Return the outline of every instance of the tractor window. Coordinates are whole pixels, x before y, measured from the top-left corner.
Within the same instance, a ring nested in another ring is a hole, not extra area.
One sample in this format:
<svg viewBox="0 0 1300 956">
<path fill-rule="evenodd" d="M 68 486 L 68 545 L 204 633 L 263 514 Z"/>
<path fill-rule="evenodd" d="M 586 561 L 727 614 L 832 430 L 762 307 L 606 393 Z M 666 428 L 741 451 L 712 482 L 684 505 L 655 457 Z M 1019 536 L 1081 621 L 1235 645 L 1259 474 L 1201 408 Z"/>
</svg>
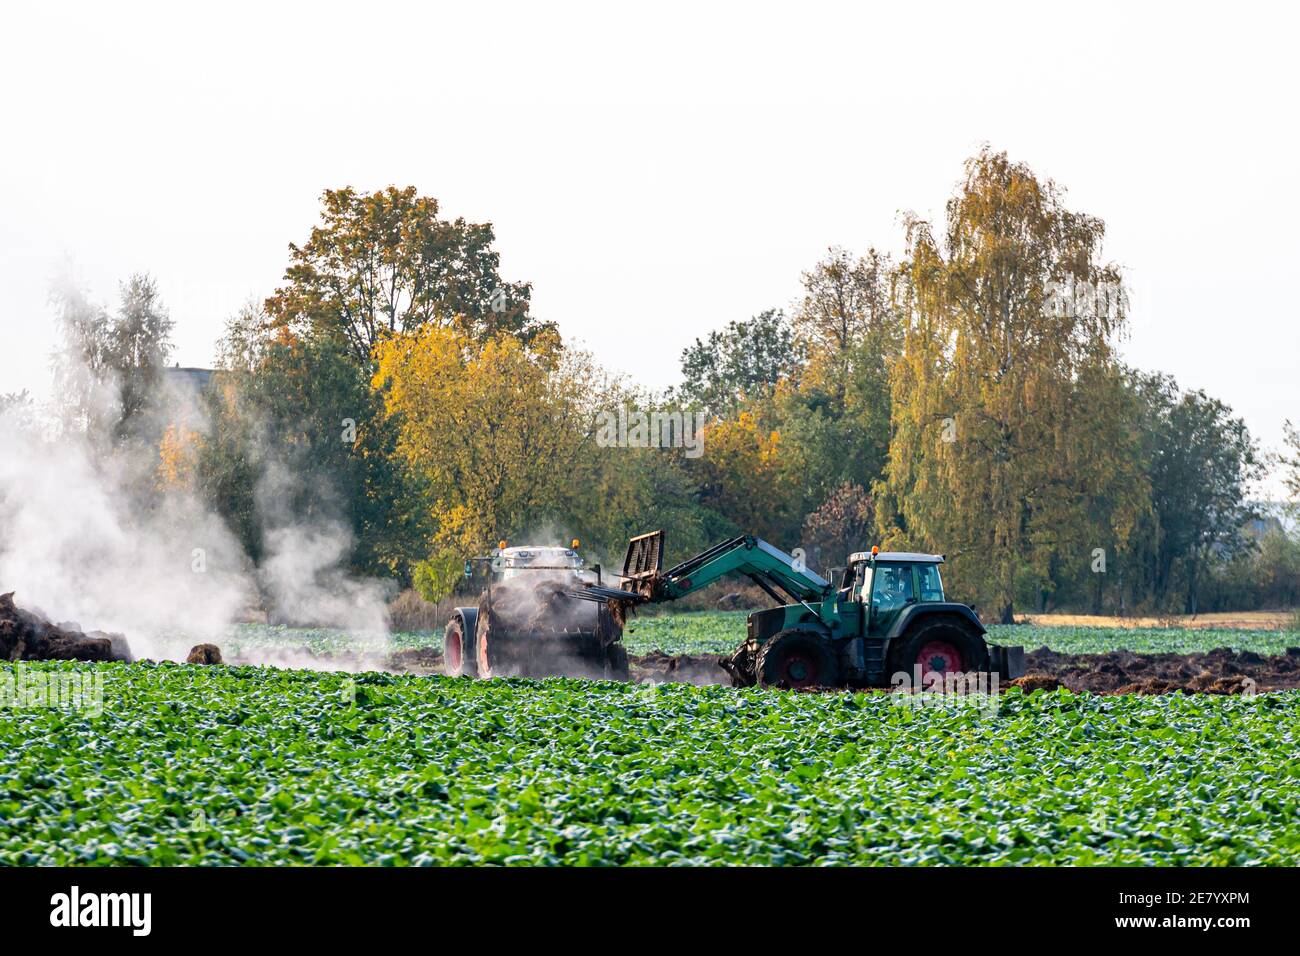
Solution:
<svg viewBox="0 0 1300 956">
<path fill-rule="evenodd" d="M 917 566 L 920 595 L 920 600 L 924 602 L 940 602 L 944 601 L 944 595 L 938 565 L 934 564 L 922 564 Z"/>
<path fill-rule="evenodd" d="M 899 609 L 915 600 L 912 579 L 912 570 L 910 566 L 899 566 L 877 565 L 874 570 L 872 592 L 872 607 L 879 613 L 885 613 Z"/>
<path fill-rule="evenodd" d="M 851 600 L 859 602 L 864 601 L 864 592 L 867 585 L 867 576 L 870 566 L 865 562 L 860 562 L 853 570 Z"/>
</svg>

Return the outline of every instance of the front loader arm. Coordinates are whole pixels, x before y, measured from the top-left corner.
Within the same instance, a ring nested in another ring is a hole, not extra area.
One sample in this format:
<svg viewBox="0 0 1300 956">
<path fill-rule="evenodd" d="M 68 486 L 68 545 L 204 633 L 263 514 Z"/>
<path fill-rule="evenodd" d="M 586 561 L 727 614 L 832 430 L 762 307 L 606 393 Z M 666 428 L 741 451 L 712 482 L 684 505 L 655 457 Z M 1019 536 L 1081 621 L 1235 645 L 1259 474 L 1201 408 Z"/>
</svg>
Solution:
<svg viewBox="0 0 1300 956">
<path fill-rule="evenodd" d="M 637 604 L 676 600 L 702 589 L 729 574 L 739 574 L 749 578 L 779 603 L 823 604 L 832 594 L 831 584 L 790 555 L 763 540 L 750 535 L 739 536 L 715 546 L 665 571 L 661 570 L 664 536 L 662 530 L 631 539 L 624 562 L 622 588 L 616 589 L 589 584 L 567 592 L 572 597 L 584 600 L 606 602 L 622 611 Z"/>
<path fill-rule="evenodd" d="M 831 591 L 831 584 L 788 554 L 765 541 L 750 535 L 739 536 L 707 550 L 663 572 L 656 567 L 644 567 L 648 556 L 657 563 L 662 553 L 662 531 L 631 540 L 624 570 L 625 584 L 648 601 L 676 600 L 710 585 L 728 574 L 740 574 L 748 577 L 774 597 L 784 594 L 798 603 L 822 602 Z"/>
</svg>

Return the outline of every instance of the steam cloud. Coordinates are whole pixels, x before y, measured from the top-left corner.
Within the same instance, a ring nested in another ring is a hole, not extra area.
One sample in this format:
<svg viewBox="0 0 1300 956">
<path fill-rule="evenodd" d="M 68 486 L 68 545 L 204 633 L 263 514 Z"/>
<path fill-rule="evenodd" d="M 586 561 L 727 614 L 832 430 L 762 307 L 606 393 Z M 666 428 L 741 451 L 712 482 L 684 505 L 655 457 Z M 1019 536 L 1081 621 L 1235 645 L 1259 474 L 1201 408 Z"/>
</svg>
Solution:
<svg viewBox="0 0 1300 956">
<path fill-rule="evenodd" d="M 146 443 L 104 451 L 91 434 L 45 434 L 24 408 L 0 408 L 0 591 L 15 591 L 17 602 L 55 621 L 74 622 L 83 627 L 124 633 L 136 658 L 179 659 L 197 641 L 219 641 L 242 616 L 261 603 L 275 620 L 335 626 L 372 638 L 387 638 L 385 587 L 380 582 L 351 578 L 340 565 L 351 545 L 350 531 L 339 521 L 298 522 L 277 506 L 296 478 L 267 448 L 258 452 L 260 472 L 256 501 L 264 530 L 265 558 L 256 567 L 221 517 L 190 491 L 152 489 L 149 478 L 158 466 L 157 447 Z M 176 388 L 163 387 L 157 400 L 159 414 L 202 433 L 207 427 L 197 403 Z"/>
</svg>

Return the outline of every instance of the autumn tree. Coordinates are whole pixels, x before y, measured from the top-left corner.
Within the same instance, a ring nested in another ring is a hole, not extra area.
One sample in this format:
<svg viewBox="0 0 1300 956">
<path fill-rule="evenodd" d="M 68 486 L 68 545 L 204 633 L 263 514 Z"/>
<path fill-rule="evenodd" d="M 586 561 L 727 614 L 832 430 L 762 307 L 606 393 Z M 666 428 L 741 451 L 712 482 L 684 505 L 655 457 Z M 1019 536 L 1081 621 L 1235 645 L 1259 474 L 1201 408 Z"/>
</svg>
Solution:
<svg viewBox="0 0 1300 956">
<path fill-rule="evenodd" d="M 373 348 L 387 335 L 415 334 L 427 327 L 448 328 L 476 340 L 506 333 L 527 339 L 549 326 L 534 319 L 529 312 L 530 284 L 506 281 L 499 275 L 499 255 L 493 247 L 494 233 L 490 224 L 440 218 L 437 199 L 420 196 L 414 187 L 389 187 L 369 194 L 349 188 L 324 191 L 321 221 L 303 245 L 291 244 L 285 284 L 265 302 L 269 321 L 303 336 L 314 334 L 339 338 L 358 365 L 370 369 Z"/>
<path fill-rule="evenodd" d="M 698 462 L 700 504 L 728 518 L 735 529 L 783 542 L 801 519 L 789 481 L 780 433 L 767 427 L 751 410 L 744 410 L 734 417 L 711 422 L 704 432 L 703 455 Z"/>
<path fill-rule="evenodd" d="M 516 336 L 496 335 L 479 344 L 462 331 L 429 326 L 418 332 L 394 336 L 380 343 L 374 385 L 381 392 L 387 414 L 399 424 L 396 451 L 428 482 L 428 504 L 436 522 L 432 548 L 434 559 L 449 551 L 462 556 L 481 551 L 502 537 L 539 528 L 562 508 L 560 489 L 584 448 L 589 448 L 595 421 L 583 386 L 592 374 L 581 354 L 564 350 L 553 332 L 537 337 L 529 348 Z"/>
<path fill-rule="evenodd" d="M 985 150 L 967 162 L 965 179 L 947 206 L 943 234 L 921 219 L 909 219 L 901 298 L 908 310 L 906 337 L 892 382 L 892 438 L 886 478 L 880 489 L 880 523 L 890 542 L 959 554 L 954 566 L 964 591 L 1008 621 L 1018 592 L 1046 578 L 1051 555 L 1121 538 L 1141 506 L 1140 477 L 1130 455 L 1134 437 L 1120 425 L 1122 402 L 1111 344 L 1124 324 L 1126 309 L 1117 268 L 1099 261 L 1105 225 L 1098 219 L 1066 208 L 1062 190 L 1001 153 Z M 1116 497 L 1105 528 L 1089 527 L 1093 497 L 1108 491 Z"/>
<path fill-rule="evenodd" d="M 823 259 L 803 275 L 803 294 L 793 321 L 799 344 L 807 357 L 806 385 L 831 395 L 842 405 L 849 384 L 862 361 L 880 360 L 895 353 L 901 343 L 902 329 L 893 306 L 892 291 L 895 270 L 888 257 L 871 248 L 865 256 L 856 258 L 844 249 L 831 248 Z"/>
</svg>

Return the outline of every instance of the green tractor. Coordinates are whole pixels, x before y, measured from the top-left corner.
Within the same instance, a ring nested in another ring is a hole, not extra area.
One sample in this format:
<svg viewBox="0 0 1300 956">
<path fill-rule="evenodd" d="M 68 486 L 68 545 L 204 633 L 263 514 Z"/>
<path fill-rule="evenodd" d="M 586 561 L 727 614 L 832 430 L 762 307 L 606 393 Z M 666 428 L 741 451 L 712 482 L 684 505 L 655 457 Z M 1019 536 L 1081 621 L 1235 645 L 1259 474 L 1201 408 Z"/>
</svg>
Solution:
<svg viewBox="0 0 1300 956">
<path fill-rule="evenodd" d="M 988 644 L 985 628 L 971 607 L 946 600 L 940 570 L 944 556 L 906 552 L 863 551 L 850 555 L 846 566 L 828 581 L 790 555 L 754 536 L 739 535 L 663 572 L 663 531 L 631 539 L 624 562 L 622 589 L 591 585 L 568 592 L 573 597 L 609 603 L 619 618 L 633 605 L 679 599 L 733 573 L 745 576 L 770 595 L 779 606 L 749 614 L 747 639 L 729 656 L 719 661 L 735 685 L 792 688 L 822 686 L 883 687 L 903 681 L 923 690 L 956 675 L 995 673 L 1005 680 L 1024 675 L 1024 649 Z"/>
</svg>

